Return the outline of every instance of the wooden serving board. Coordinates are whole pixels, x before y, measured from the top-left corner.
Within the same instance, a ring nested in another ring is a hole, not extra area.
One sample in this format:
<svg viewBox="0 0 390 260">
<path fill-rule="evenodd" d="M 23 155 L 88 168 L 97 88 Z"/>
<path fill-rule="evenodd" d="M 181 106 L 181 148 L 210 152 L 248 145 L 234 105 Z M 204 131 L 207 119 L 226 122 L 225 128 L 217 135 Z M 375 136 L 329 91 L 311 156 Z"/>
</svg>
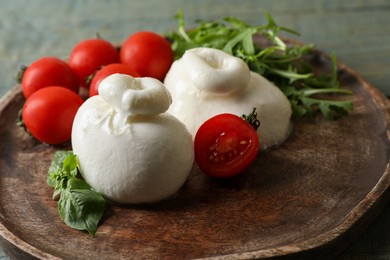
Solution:
<svg viewBox="0 0 390 260">
<path fill-rule="evenodd" d="M 6 253 L 12 256 L 51 259 L 174 259 L 215 258 L 222 259 L 284 257 L 293 258 L 329 258 L 339 253 L 356 239 L 389 201 L 390 174 L 389 169 L 389 102 L 382 94 L 345 65 L 339 64 L 340 79 L 343 87 L 352 90 L 355 109 L 351 114 L 336 121 L 328 121 L 320 119 L 296 121 L 291 135 L 282 146 L 260 153 L 256 161 L 245 174 L 225 181 L 216 180 L 206 177 L 194 166 L 189 178 L 185 185 L 174 198 L 154 205 L 124 207 L 109 205 L 95 238 L 91 238 L 87 233 L 74 230 L 63 224 L 58 215 L 56 201 L 51 200 L 52 190 L 46 183 L 46 175 L 55 149 L 35 141 L 14 124 L 24 99 L 19 86 L 15 86 L 0 102 L 0 225 L 1 245 Z M 318 70 L 329 70 L 330 62 L 326 55 L 318 53 L 314 59 Z"/>
</svg>

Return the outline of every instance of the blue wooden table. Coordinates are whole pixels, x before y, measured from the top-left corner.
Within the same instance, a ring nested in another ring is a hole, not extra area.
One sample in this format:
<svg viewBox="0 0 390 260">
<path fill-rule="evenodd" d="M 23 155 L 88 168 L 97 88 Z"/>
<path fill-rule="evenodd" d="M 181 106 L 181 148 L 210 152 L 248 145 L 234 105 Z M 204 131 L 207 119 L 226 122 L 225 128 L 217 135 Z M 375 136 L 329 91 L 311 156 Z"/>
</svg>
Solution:
<svg viewBox="0 0 390 260">
<path fill-rule="evenodd" d="M 53 56 L 66 57 L 74 44 L 83 39 L 93 37 L 98 33 L 110 41 L 120 43 L 131 33 L 141 30 L 151 30 L 162 33 L 177 26 L 176 22 L 173 18 L 179 8 L 183 9 L 190 27 L 194 25 L 196 19 L 217 19 L 227 16 L 235 16 L 251 24 L 264 23 L 264 11 L 269 11 L 278 23 L 301 33 L 300 41 L 315 43 L 318 48 L 327 52 L 334 52 L 340 60 L 351 67 L 386 95 L 390 95 L 390 1 L 386 0 L 365 1 L 361 0 L 348 1 L 326 0 L 302 0 L 298 1 L 284 0 L 217 0 L 213 1 L 203 0 L 160 0 L 87 0 L 81 1 L 73 0 L 63 1 L 37 0 L 33 1 L 23 0 L 0 0 L 0 96 L 4 95 L 15 83 L 15 75 L 21 65 L 30 63 L 41 56 Z M 390 259 L 390 208 L 389 205 L 369 227 L 360 238 L 341 255 L 338 259 Z M 0 259 L 9 259 L 0 248 Z"/>
</svg>

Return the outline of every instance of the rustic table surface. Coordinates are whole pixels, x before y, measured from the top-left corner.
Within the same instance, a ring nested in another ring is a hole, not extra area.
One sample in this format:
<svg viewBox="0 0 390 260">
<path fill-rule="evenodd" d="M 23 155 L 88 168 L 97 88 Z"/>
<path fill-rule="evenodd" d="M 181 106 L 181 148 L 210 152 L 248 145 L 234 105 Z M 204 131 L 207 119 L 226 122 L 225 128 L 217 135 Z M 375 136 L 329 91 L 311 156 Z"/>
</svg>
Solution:
<svg viewBox="0 0 390 260">
<path fill-rule="evenodd" d="M 277 1 L 271 0 L 217 0 L 213 1 L 203 0 L 160 0 L 89 0 L 81 1 L 73 0 L 63 1 L 37 0 L 33 1 L 23 0 L 0 0 L 0 98 L 15 84 L 15 75 L 21 65 L 30 63 L 37 58 L 48 55 L 66 57 L 74 44 L 83 39 L 93 37 L 98 33 L 110 41 L 120 43 L 131 33 L 141 30 L 152 30 L 162 33 L 177 26 L 174 17 L 179 8 L 183 10 L 189 27 L 195 25 L 195 20 L 200 19 L 212 20 L 228 16 L 235 16 L 251 24 L 258 24 L 264 22 L 264 12 L 268 10 L 278 23 L 301 33 L 300 41 L 315 43 L 320 50 L 335 53 L 338 58 L 360 74 L 369 82 L 385 94 L 390 96 L 390 0 L 374 0 L 370 1 L 360 0 L 343 1 L 333 0 L 301 0 L 297 1 L 281 0 Z M 340 255 L 337 259 L 390 259 L 390 206 L 387 206 L 355 243 Z M 10 259 L 0 248 L 0 259 Z"/>
</svg>

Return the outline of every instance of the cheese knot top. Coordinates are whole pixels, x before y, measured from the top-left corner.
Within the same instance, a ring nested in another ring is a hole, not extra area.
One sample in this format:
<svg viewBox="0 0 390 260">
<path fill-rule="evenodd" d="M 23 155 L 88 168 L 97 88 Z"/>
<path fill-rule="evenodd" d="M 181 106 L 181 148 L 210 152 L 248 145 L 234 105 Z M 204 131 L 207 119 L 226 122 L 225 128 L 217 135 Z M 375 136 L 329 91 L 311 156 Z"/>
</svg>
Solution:
<svg viewBox="0 0 390 260">
<path fill-rule="evenodd" d="M 118 112 L 131 116 L 138 115 L 155 115 L 166 112 L 172 102 L 170 94 L 161 82 L 152 78 L 132 78 L 134 77 L 118 74 L 114 74 L 107 80 L 106 80 L 99 85 L 99 95 L 114 108 Z"/>
<path fill-rule="evenodd" d="M 250 71 L 245 62 L 238 58 L 216 49 L 206 48 L 195 48 L 188 51 L 186 51 L 182 57 L 182 63 L 190 82 L 197 88 L 208 93 L 218 95 L 228 95 L 241 90 L 247 86 L 250 78 Z"/>
</svg>

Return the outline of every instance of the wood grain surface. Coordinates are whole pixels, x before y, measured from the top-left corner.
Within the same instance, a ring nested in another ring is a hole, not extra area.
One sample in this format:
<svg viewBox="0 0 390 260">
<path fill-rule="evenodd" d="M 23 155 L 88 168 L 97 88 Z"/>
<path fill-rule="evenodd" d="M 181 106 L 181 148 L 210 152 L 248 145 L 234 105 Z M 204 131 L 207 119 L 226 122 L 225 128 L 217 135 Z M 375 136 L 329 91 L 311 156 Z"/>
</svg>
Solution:
<svg viewBox="0 0 390 260">
<path fill-rule="evenodd" d="M 268 10 L 279 24 L 298 30 L 302 35 L 299 39 L 307 43 L 315 43 L 317 47 L 329 53 L 334 52 L 340 60 L 346 63 L 386 95 L 390 95 L 390 44 L 386 44 L 390 41 L 390 2 L 386 0 L 356 0 L 350 1 L 328 0 L 302 0 L 291 2 L 291 0 L 246 0 L 238 2 L 234 0 L 211 1 L 207 0 L 188 1 L 184 0 L 166 0 L 162 1 L 150 0 L 91 0 L 79 1 L 75 0 L 59 1 L 36 0 L 32 1 L 24 0 L 0 1 L 0 96 L 5 95 L 15 83 L 14 77 L 20 66 L 25 65 L 44 55 L 67 56 L 73 45 L 82 39 L 95 36 L 96 31 L 113 42 L 120 42 L 130 33 L 141 30 L 153 30 L 161 33 L 176 26 L 173 16 L 180 7 L 184 10 L 189 26 L 194 26 L 196 19 L 218 19 L 225 16 L 236 16 L 254 25 L 264 20 L 263 13 Z M 390 258 L 390 208 L 388 205 L 360 238 L 336 259 L 341 260 L 357 259 L 361 260 L 386 259 Z M 4 240 L 0 240 L 0 260 L 9 259 L 2 249 Z M 21 167 L 7 168 L 11 173 Z M 18 259 L 25 259 L 25 255 L 19 255 Z M 361 224 L 363 230 L 369 223 Z M 1 150 L 1 154 L 8 153 L 8 150 Z M 0 127 L 2 132 L 5 124 L 1 123 Z"/>
<path fill-rule="evenodd" d="M 14 124 L 17 114 L 24 101 L 20 88 L 16 86 L 0 102 L 0 227 L 1 243 L 6 253 L 12 256 L 25 257 L 76 259 L 96 258 L 103 259 L 170 259 L 215 258 L 222 259 L 284 257 L 293 258 L 328 258 L 336 255 L 354 241 L 389 201 L 390 172 L 388 167 L 389 159 L 389 103 L 383 95 L 345 65 L 340 64 L 339 73 L 342 86 L 354 92 L 353 99 L 356 108 L 353 113 L 336 121 L 328 121 L 320 119 L 296 121 L 290 138 L 281 146 L 259 154 L 256 161 L 246 173 L 230 180 L 218 181 L 204 176 L 195 165 L 187 182 L 175 197 L 161 203 L 150 205 L 121 207 L 113 205 L 108 206 L 102 223 L 94 239 L 85 233 L 71 229 L 62 223 L 56 211 L 56 202 L 51 199 L 52 190 L 46 183 L 46 174 L 55 148 L 36 142 Z M 319 54 L 312 58 L 320 71 L 328 71 L 330 62 L 326 55 Z"/>
</svg>

